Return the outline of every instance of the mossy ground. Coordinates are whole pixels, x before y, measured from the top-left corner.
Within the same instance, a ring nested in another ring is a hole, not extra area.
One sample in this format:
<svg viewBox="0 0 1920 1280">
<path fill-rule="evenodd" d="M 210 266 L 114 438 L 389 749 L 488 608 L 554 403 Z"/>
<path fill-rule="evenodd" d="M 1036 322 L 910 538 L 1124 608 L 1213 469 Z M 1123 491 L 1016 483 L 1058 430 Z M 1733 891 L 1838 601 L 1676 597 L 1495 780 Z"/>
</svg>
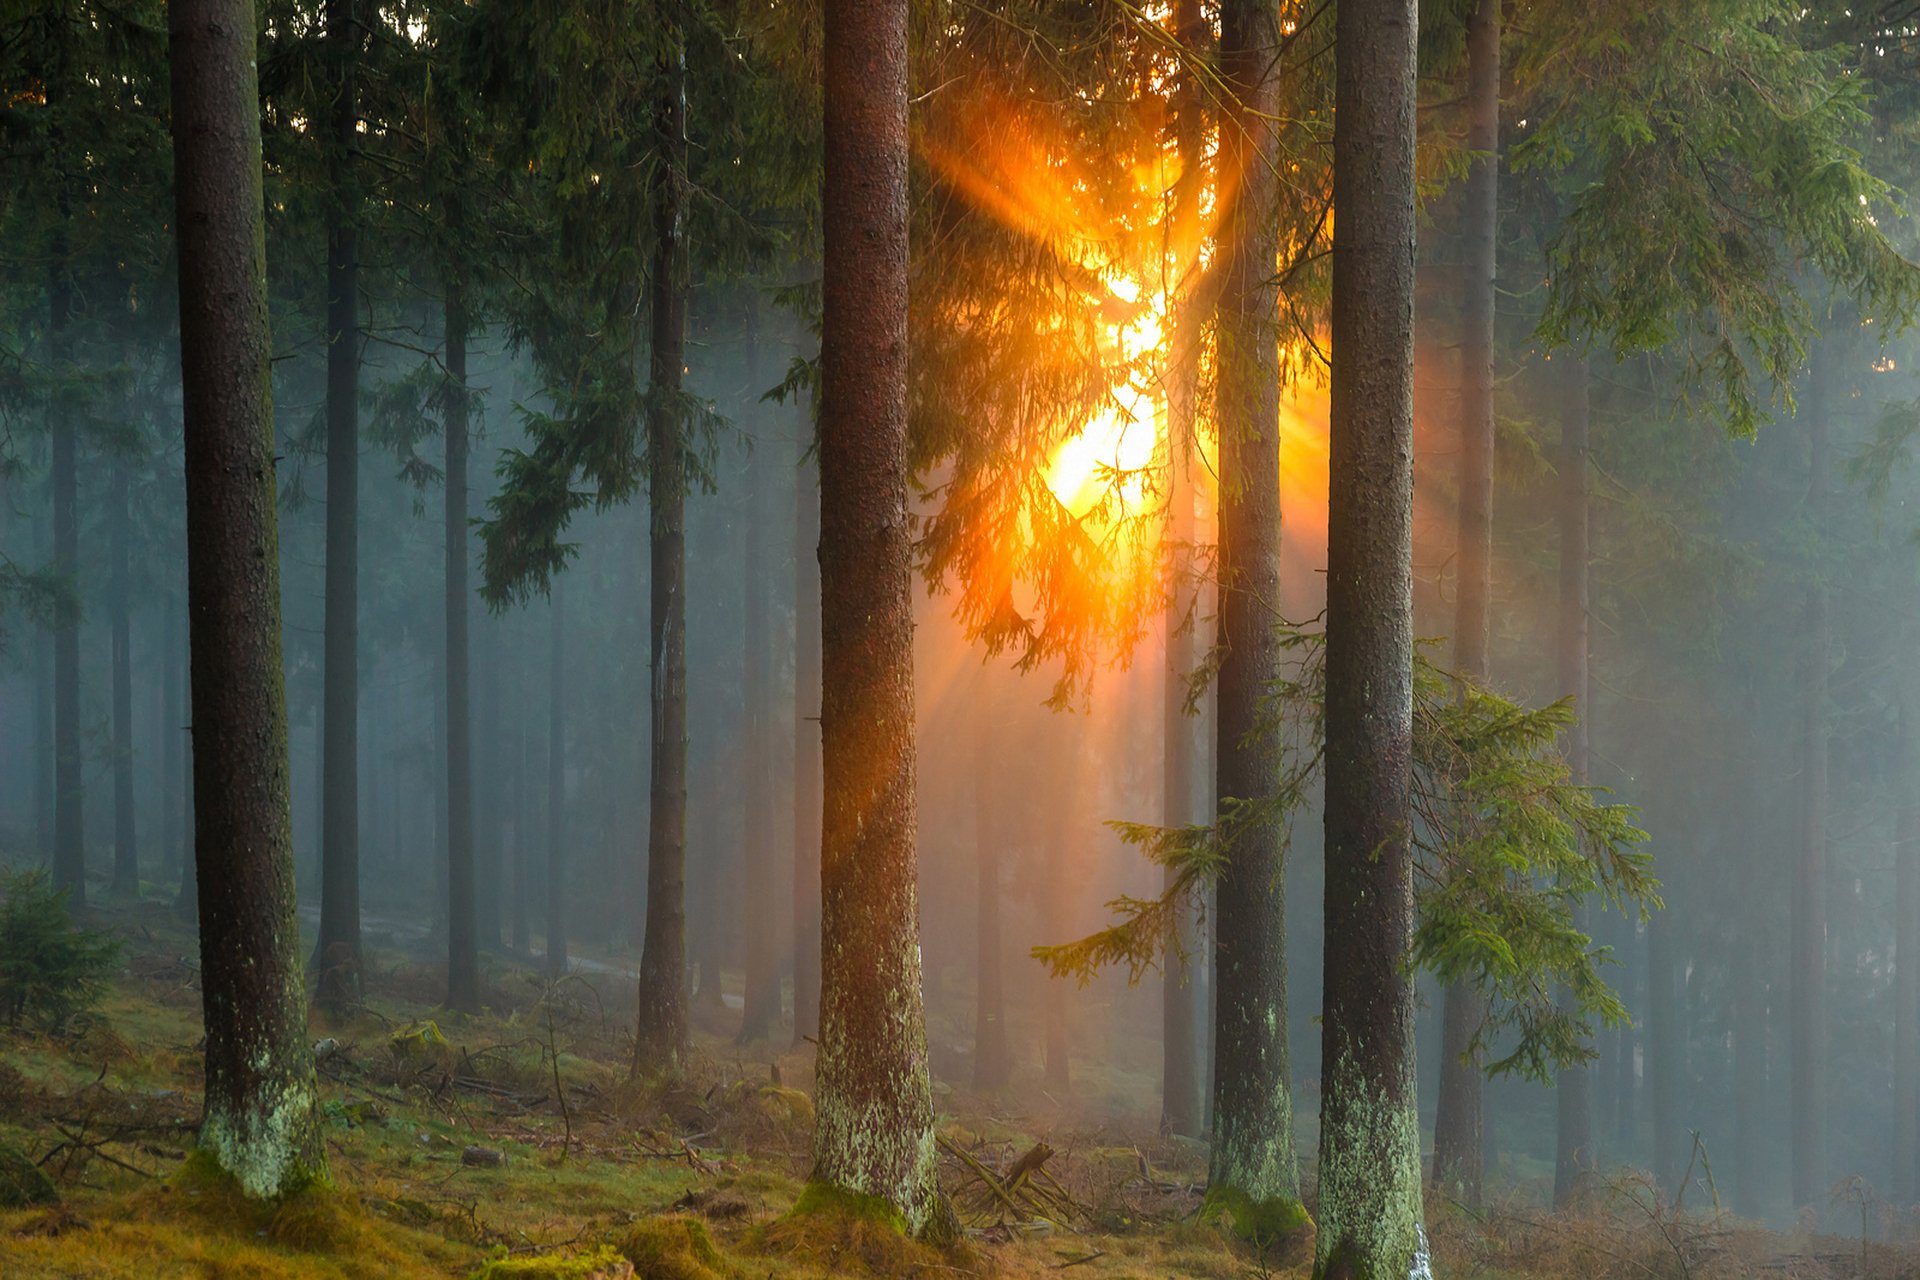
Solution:
<svg viewBox="0 0 1920 1280">
<path fill-rule="evenodd" d="M 905 1238 L 881 1215 L 803 1198 L 810 1164 L 811 1050 L 749 1053 L 732 1045 L 737 1012 L 696 1010 L 696 1062 L 690 1080 L 672 1089 L 628 1085 L 625 1014 L 632 980 L 615 972 L 561 986 L 552 1008 L 567 1114 L 553 1100 L 546 989 L 531 964 L 487 958 L 488 1013 L 466 1019 L 437 1008 L 442 979 L 431 962 L 390 951 L 373 957 L 368 1008 L 339 1022 L 315 1017 L 310 1038 L 337 1042 L 319 1065 L 330 1178 L 277 1205 L 255 1206 L 189 1156 L 199 1109 L 199 1008 L 190 937 L 161 907 L 120 907 L 94 920 L 130 938 L 124 970 L 104 1003 L 60 1038 L 0 1033 L 0 1143 L 14 1143 L 54 1180 L 61 1203 L 0 1211 L 0 1275 L 7 1277 L 464 1277 L 638 1280 L 821 1280 L 844 1275 L 1035 1278 L 1062 1272 L 1079 1280 L 1235 1279 L 1309 1274 L 1311 1230 L 1267 1255 L 1199 1214 L 1206 1153 L 1198 1143 L 1158 1140 L 1152 1076 L 1121 1061 L 1077 1063 L 1076 1098 L 1063 1104 L 1033 1083 L 989 1099 L 966 1090 L 963 1065 L 935 1084 L 943 1138 L 991 1167 L 1005 1169 L 1043 1137 L 1057 1152 L 1046 1165 L 1078 1207 L 1067 1228 L 977 1212 L 978 1196 L 956 1196 L 969 1231 L 956 1247 L 939 1251 Z M 1622 1201 L 1589 1217 L 1545 1219 L 1531 1206 L 1482 1221 L 1441 1212 L 1432 1229 L 1438 1276 L 1475 1273 L 1497 1280 L 1679 1276 L 1674 1245 L 1690 1228 L 1657 1230 L 1645 1213 Z M 1710 1228 L 1715 1254 L 1688 1258 L 1695 1280 L 1716 1280 L 1718 1259 L 1798 1259 L 1796 1276 L 1852 1276 L 1858 1243 L 1799 1239 L 1719 1224 Z M 1873 1275 L 1919 1274 L 1920 1254 L 1873 1246 Z M 962 1190 L 963 1164 L 943 1156 L 942 1176 L 950 1193 Z M 469 1145 L 501 1152 L 498 1166 L 463 1163 Z M 445 1038 L 402 1036 L 431 1019 Z M 965 1042 L 935 1019 L 936 1044 Z"/>
</svg>

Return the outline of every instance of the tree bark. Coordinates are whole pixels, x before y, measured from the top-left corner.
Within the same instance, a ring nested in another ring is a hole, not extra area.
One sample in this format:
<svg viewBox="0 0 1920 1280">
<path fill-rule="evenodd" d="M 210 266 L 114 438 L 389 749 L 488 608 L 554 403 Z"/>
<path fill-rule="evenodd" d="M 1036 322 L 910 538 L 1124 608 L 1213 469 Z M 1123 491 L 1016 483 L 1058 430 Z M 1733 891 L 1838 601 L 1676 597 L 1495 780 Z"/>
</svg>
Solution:
<svg viewBox="0 0 1920 1280">
<path fill-rule="evenodd" d="M 820 844 L 822 830 L 820 700 L 821 668 L 820 579 L 819 575 L 820 499 L 816 468 L 806 456 L 814 441 L 811 421 L 802 436 L 795 485 L 795 733 L 794 776 L 794 1044 L 818 1037 L 821 957 Z"/>
<path fill-rule="evenodd" d="M 825 12 L 822 385 L 820 418 L 823 762 L 822 911 L 823 962 L 813 1183 L 890 1205 L 914 1234 L 941 1234 L 953 1226 L 938 1187 L 920 962 L 915 845 L 915 771 L 910 526 L 907 506 L 908 6 L 904 0 L 827 0 Z"/>
<path fill-rule="evenodd" d="M 666 86 L 656 112 L 658 165 L 653 208 L 655 247 L 650 291 L 651 333 L 648 441 L 650 532 L 651 728 L 648 899 L 640 972 L 634 1070 L 675 1077 L 684 1069 L 687 1051 L 684 873 L 686 817 L 687 724 L 685 523 L 686 445 L 680 399 L 685 346 L 688 266 L 682 193 L 687 157 L 684 49 L 676 35 L 665 69 Z"/>
<path fill-rule="evenodd" d="M 1590 384 L 1585 360 L 1569 351 L 1561 359 L 1565 380 L 1559 460 L 1559 584 L 1556 656 L 1558 693 L 1574 698 L 1577 720 L 1569 729 L 1564 746 L 1573 782 L 1585 785 L 1589 775 L 1589 740 L 1592 709 L 1589 675 L 1589 482 Z M 1571 1205 L 1583 1192 L 1596 1167 L 1591 1099 L 1593 1070 L 1587 1063 L 1561 1070 L 1556 1085 L 1556 1159 L 1554 1201 L 1556 1208 Z"/>
<path fill-rule="evenodd" d="M 1315 1280 L 1398 1280 L 1425 1265 L 1413 1031 L 1413 989 L 1408 962 L 1412 921 L 1410 775 L 1413 652 L 1411 566 L 1416 0 L 1344 0 L 1337 11 L 1332 318 L 1325 718 L 1325 932 L 1319 1218 Z"/>
<path fill-rule="evenodd" d="M 1468 20 L 1468 147 L 1473 154 L 1464 183 L 1460 424 L 1461 457 L 1454 664 L 1461 677 L 1486 681 L 1489 665 L 1494 422 L 1492 376 L 1497 258 L 1500 61 L 1500 0 L 1478 0 Z M 1445 993 L 1440 1084 L 1434 1134 L 1434 1179 L 1472 1208 L 1480 1204 L 1484 1174 L 1484 1060 L 1468 1048 L 1486 1016 L 1485 999 L 1470 982 L 1450 983 Z"/>
<path fill-rule="evenodd" d="M 1282 652 L 1275 628 L 1280 602 L 1279 408 L 1277 242 L 1279 80 L 1272 53 L 1281 43 L 1277 0 L 1222 0 L 1220 73 L 1233 98 L 1220 132 L 1222 182 L 1237 193 L 1226 209 L 1221 239 L 1223 285 L 1218 306 L 1216 414 L 1220 433 L 1220 596 L 1216 795 L 1228 860 L 1219 882 L 1216 946 L 1216 1045 L 1210 1193 L 1264 1201 L 1299 1201 L 1287 1035 L 1283 820 L 1242 807 L 1273 794 L 1281 762 L 1278 727 L 1262 727 L 1258 706 L 1281 669 Z"/>
<path fill-rule="evenodd" d="M 1826 1151 L 1827 1061 L 1826 956 L 1828 725 L 1829 618 L 1826 586 L 1817 573 L 1806 589 L 1800 677 L 1802 696 L 1801 841 L 1795 867 L 1791 930 L 1794 971 L 1790 1048 L 1792 1085 L 1790 1115 L 1793 1204 L 1797 1208 L 1825 1209 L 1829 1184 Z M 1824 514 L 1827 477 L 1828 349 L 1817 343 L 1811 358 L 1806 404 L 1809 448 L 1808 508 L 1816 523 Z"/>
<path fill-rule="evenodd" d="M 450 284 L 444 304 L 446 387 L 442 407 L 446 473 L 443 520 L 447 809 L 448 957 L 447 1005 L 458 1012 L 477 1013 L 481 1007 L 478 972 L 470 682 L 468 478 L 467 316 L 461 287 Z"/>
<path fill-rule="evenodd" d="M 274 1198 L 326 1175 L 300 963 L 293 878 L 287 722 L 283 683 L 268 319 L 254 12 L 250 0 L 172 0 L 169 10 L 182 362 L 197 834 L 206 1082 L 199 1150 L 253 1198 Z"/>
<path fill-rule="evenodd" d="M 545 917 L 545 965 L 548 977 L 557 979 L 568 971 L 568 916 L 566 898 L 566 758 L 565 607 L 560 581 L 556 579 L 550 591 L 549 713 L 548 738 L 546 906 Z"/>
<path fill-rule="evenodd" d="M 133 766 L 133 708 L 131 663 L 129 482 L 125 463 L 116 461 L 111 470 L 109 485 L 109 598 L 111 645 L 112 724 L 115 833 L 112 893 L 136 897 L 139 890 L 139 874 Z"/>
<path fill-rule="evenodd" d="M 320 1004 L 338 1010 L 359 1000 L 362 957 L 359 872 L 357 582 L 358 461 L 357 188 L 352 154 L 357 145 L 356 65 L 362 35 L 355 0 L 326 0 L 326 43 L 332 64 L 333 91 L 328 120 L 327 305 L 325 582 L 322 890 L 316 955 Z"/>
</svg>

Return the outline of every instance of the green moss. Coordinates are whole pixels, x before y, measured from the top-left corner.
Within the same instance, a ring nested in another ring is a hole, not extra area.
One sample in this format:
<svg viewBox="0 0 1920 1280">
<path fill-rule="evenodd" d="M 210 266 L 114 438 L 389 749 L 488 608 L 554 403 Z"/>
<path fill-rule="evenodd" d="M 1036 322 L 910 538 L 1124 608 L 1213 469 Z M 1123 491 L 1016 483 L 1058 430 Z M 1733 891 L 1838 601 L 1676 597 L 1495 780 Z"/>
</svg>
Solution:
<svg viewBox="0 0 1920 1280">
<path fill-rule="evenodd" d="M 505 1257 L 492 1260 L 472 1274 L 471 1280 L 593 1280 L 629 1275 L 629 1262 L 619 1251 L 604 1245 L 590 1251 L 566 1255 L 546 1255 L 534 1257 Z"/>
<path fill-rule="evenodd" d="M 618 1243 L 618 1253 L 632 1263 L 637 1280 L 727 1280 L 733 1273 L 699 1219 L 681 1215 L 656 1218 L 638 1223 Z"/>
<path fill-rule="evenodd" d="M 907 1234 L 908 1224 L 900 1210 L 882 1197 L 869 1195 L 820 1181 L 810 1181 L 802 1191 L 791 1212 L 794 1217 L 821 1214 L 843 1217 L 884 1226 L 903 1235 Z"/>
<path fill-rule="evenodd" d="M 1228 1222 L 1234 1234 L 1257 1244 L 1265 1245 L 1290 1237 L 1313 1224 L 1305 1208 L 1298 1200 L 1283 1196 L 1256 1200 L 1232 1185 L 1209 1187 L 1198 1215 L 1203 1222 Z"/>
<path fill-rule="evenodd" d="M 54 1203 L 59 1200 L 59 1193 L 47 1175 L 15 1145 L 0 1141 L 0 1208 L 15 1208 Z"/>
</svg>

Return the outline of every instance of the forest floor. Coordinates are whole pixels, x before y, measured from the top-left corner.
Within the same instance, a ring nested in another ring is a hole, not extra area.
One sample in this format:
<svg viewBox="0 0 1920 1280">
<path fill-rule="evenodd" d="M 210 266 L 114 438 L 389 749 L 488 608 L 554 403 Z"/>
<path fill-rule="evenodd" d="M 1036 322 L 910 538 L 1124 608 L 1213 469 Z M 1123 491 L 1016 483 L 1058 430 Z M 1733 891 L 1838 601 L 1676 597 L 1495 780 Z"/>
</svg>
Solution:
<svg viewBox="0 0 1920 1280">
<path fill-rule="evenodd" d="M 627 1275 L 647 1280 L 749 1280 L 847 1275 L 1111 1278 L 1306 1276 L 1310 1238 L 1253 1245 L 1197 1221 L 1205 1156 L 1198 1144 L 1154 1136 L 1154 1116 L 1098 1098 L 1099 1111 L 1063 1106 L 1039 1090 L 989 1098 L 937 1083 L 943 1181 L 967 1230 L 962 1244 L 936 1252 L 859 1221 L 787 1218 L 808 1169 L 811 1122 L 811 1048 L 734 1045 L 735 1012 L 696 1009 L 697 1061 L 689 1083 L 671 1090 L 628 1083 L 625 1017 L 632 990 L 617 963 L 549 985 L 531 963 L 488 958 L 489 1014 L 463 1019 L 437 1007 L 442 983 L 433 965 L 395 951 L 370 952 L 367 1004 L 350 1018 L 312 1020 L 334 1189 L 273 1214 L 253 1213 L 182 1172 L 199 1113 L 199 994 L 191 936 L 158 905 L 94 913 L 128 940 L 123 972 L 101 1004 L 58 1037 L 0 1030 L 0 1134 L 53 1178 L 60 1203 L 0 1211 L 0 1277 Z M 1473 1216 L 1445 1206 L 1433 1218 L 1434 1274 L 1443 1278 L 1699 1280 L 1752 1276 L 1842 1280 L 1920 1277 L 1920 1248 L 1763 1230 L 1717 1212 L 1677 1214 L 1659 1205 L 1642 1180 L 1626 1176 L 1597 1191 L 1590 1212 L 1552 1215 L 1518 1198 Z"/>
</svg>

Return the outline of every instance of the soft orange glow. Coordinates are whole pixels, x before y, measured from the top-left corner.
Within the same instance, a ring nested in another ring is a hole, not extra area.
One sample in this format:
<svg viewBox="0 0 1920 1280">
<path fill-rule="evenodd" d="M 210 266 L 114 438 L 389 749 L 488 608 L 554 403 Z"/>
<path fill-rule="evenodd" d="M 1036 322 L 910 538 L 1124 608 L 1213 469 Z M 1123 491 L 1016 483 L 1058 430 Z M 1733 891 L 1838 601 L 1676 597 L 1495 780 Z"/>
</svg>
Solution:
<svg viewBox="0 0 1920 1280">
<path fill-rule="evenodd" d="M 1096 414 L 1077 435 L 1061 443 L 1053 452 L 1046 476 L 1048 487 L 1077 520 L 1085 518 L 1106 498 L 1116 501 L 1121 516 L 1138 515 L 1147 493 L 1149 472 L 1164 428 L 1165 403 L 1156 386 L 1142 386 L 1137 376 L 1113 388 L 1111 402 Z M 1106 336 L 1130 368 L 1140 367 L 1162 349 L 1164 324 L 1153 306 L 1142 306 L 1129 317 L 1105 326 Z M 1109 285 L 1117 298 L 1136 303 L 1140 287 L 1128 277 L 1118 276 Z"/>
</svg>

